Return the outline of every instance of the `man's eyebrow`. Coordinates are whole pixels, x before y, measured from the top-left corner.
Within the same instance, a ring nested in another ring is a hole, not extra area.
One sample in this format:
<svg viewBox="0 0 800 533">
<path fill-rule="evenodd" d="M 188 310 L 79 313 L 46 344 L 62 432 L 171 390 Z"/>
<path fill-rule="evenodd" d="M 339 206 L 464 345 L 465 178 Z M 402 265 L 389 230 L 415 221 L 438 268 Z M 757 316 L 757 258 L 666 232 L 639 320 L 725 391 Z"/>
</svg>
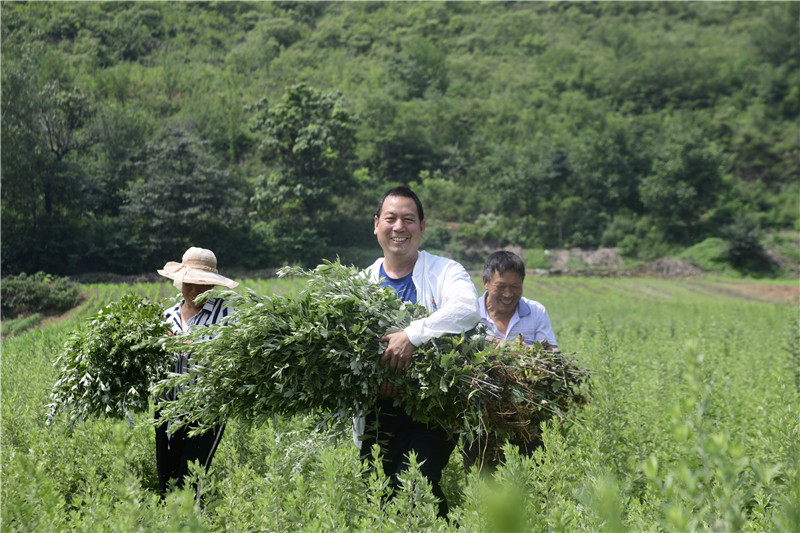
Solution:
<svg viewBox="0 0 800 533">
<path fill-rule="evenodd" d="M 403 218 L 414 217 L 412 218 L 417 218 L 417 214 L 413 213 L 414 212 L 409 212 L 401 214 L 394 211 L 387 211 L 381 214 L 382 217 L 387 216 L 402 216 Z"/>
</svg>

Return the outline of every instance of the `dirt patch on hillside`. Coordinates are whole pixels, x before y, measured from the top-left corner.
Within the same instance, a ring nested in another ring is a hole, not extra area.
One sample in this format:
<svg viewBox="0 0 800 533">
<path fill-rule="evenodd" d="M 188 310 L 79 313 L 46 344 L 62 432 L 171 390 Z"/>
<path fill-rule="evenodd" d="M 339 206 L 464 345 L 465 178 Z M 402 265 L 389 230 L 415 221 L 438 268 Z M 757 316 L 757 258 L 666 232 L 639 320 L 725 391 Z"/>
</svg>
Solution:
<svg viewBox="0 0 800 533">
<path fill-rule="evenodd" d="M 74 313 L 76 312 L 85 301 L 85 298 L 81 300 L 79 305 L 72 309 L 64 313 L 59 314 L 55 313 L 47 314 L 44 317 L 39 323 L 37 327 L 43 328 L 52 324 L 58 323 L 63 321 L 70 317 Z"/>
<path fill-rule="evenodd" d="M 540 273 L 544 275 L 610 276 L 625 277 L 629 276 L 640 277 L 656 277 L 664 279 L 698 279 L 706 272 L 686 261 L 673 258 L 665 258 L 641 265 L 633 269 L 626 269 L 618 248 L 600 248 L 596 250 L 584 250 L 576 248 L 563 250 L 556 250 L 549 253 L 552 269 Z"/>
<path fill-rule="evenodd" d="M 788 305 L 800 305 L 800 285 L 762 285 L 736 284 L 731 287 L 743 293 L 754 297 L 759 300 Z"/>
<path fill-rule="evenodd" d="M 664 279 L 696 279 L 702 276 L 704 271 L 688 262 L 679 259 L 671 258 L 663 258 L 640 266 L 633 270 L 633 274 L 640 276 L 655 276 Z"/>
<path fill-rule="evenodd" d="M 623 260 L 619 253 L 619 248 L 601 248 L 594 250 L 585 250 L 576 248 L 561 250 L 556 250 L 549 253 L 549 258 L 553 268 L 557 270 L 569 270 L 582 269 L 586 267 L 607 269 L 619 267 L 623 265 Z"/>
</svg>

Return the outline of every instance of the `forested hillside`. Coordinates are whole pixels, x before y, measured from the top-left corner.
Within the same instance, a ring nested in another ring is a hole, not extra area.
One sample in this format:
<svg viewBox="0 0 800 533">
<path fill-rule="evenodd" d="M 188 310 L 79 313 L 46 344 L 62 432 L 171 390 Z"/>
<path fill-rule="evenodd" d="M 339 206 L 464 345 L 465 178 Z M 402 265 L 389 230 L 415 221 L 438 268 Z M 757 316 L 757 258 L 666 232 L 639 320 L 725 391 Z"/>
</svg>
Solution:
<svg viewBox="0 0 800 533">
<path fill-rule="evenodd" d="M 649 261 L 713 239 L 724 244 L 729 261 L 746 271 L 766 244 L 780 244 L 800 231 L 800 119 L 800 4 L 793 2 L 530 2 L 379 2 L 2 2 L 2 273 L 45 271 L 55 274 L 152 271 L 191 245 L 214 248 L 223 266 L 253 269 L 292 263 L 308 265 L 338 254 L 344 262 L 361 264 L 379 254 L 370 222 L 380 193 L 396 184 L 409 184 L 421 195 L 429 222 L 424 246 L 472 262 L 471 250 L 512 244 L 525 249 L 616 246 L 629 258 Z"/>
</svg>

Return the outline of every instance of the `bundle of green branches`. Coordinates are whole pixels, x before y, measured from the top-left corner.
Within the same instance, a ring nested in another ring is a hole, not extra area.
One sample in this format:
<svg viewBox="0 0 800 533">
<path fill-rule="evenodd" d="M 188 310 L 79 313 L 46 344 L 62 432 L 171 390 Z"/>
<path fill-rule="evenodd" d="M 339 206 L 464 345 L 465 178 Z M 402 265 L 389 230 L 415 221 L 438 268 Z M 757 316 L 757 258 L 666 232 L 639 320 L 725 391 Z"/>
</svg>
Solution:
<svg viewBox="0 0 800 533">
<path fill-rule="evenodd" d="M 176 401 L 160 402 L 161 416 L 172 420 L 172 428 L 190 424 L 197 433 L 209 429 L 229 416 L 258 424 L 265 422 L 275 414 L 295 414 L 319 411 L 343 418 L 359 412 L 375 401 L 381 383 L 389 376 L 378 364 L 381 347 L 375 340 L 387 332 L 401 329 L 425 310 L 399 300 L 393 290 L 372 283 L 355 269 L 326 261 L 311 272 L 296 268 L 281 269 L 279 276 L 304 276 L 308 283 L 296 297 L 258 295 L 254 292 L 212 291 L 205 295 L 225 298 L 234 310 L 232 320 L 175 339 L 168 346 L 173 351 L 186 352 L 186 340 L 192 341 L 188 374 L 172 374 L 153 391 L 158 395 L 176 386 L 182 390 Z"/>
<path fill-rule="evenodd" d="M 131 421 L 131 413 L 146 411 L 149 407 L 151 386 L 166 376 L 177 360 L 174 355 L 166 351 L 163 342 L 169 329 L 163 318 L 163 307 L 139 295 L 129 292 L 82 322 L 73 332 L 53 364 L 60 369 L 60 377 L 54 385 L 51 394 L 52 403 L 48 407 L 48 424 L 60 411 L 67 411 L 70 425 L 95 415 Z"/>
<path fill-rule="evenodd" d="M 496 458 L 504 441 L 510 440 L 523 446 L 540 438 L 540 423 L 555 416 L 563 422 L 573 408 L 586 402 L 583 384 L 587 381 L 588 372 L 576 365 L 574 361 L 557 350 L 548 349 L 540 344 L 526 345 L 519 341 L 496 343 L 488 341 L 480 332 L 456 336 L 448 336 L 430 341 L 415 356 L 415 362 L 410 368 L 404 382 L 413 392 L 402 397 L 406 411 L 423 422 L 435 422 L 454 433 L 459 433 L 468 443 L 476 441 L 482 448 L 481 455 Z"/>
<path fill-rule="evenodd" d="M 326 262 L 310 272 L 294 268 L 283 269 L 279 275 L 305 276 L 308 285 L 295 297 L 274 297 L 218 291 L 212 295 L 224 297 L 235 310 L 233 321 L 206 329 L 207 339 L 191 333 L 191 365 L 188 374 L 170 376 L 157 385 L 156 394 L 173 387 L 186 388 L 175 401 L 161 403 L 162 417 L 172 419 L 174 427 L 190 426 L 195 434 L 204 432 L 230 416 L 261 424 L 276 414 L 325 413 L 343 420 L 373 408 L 382 383 L 389 382 L 404 393 L 395 398 L 412 417 L 424 422 L 434 422 L 454 432 L 473 436 L 490 430 L 499 435 L 529 438 L 538 430 L 537 422 L 580 402 L 578 386 L 586 374 L 564 356 L 518 345 L 490 343 L 477 331 L 443 337 L 420 346 L 408 371 L 396 376 L 380 366 L 379 359 L 385 346 L 375 341 L 388 332 L 398 331 L 426 313 L 424 308 L 399 301 L 394 291 L 371 282 L 355 269 Z M 173 339 L 172 350 L 183 351 L 187 346 Z"/>
</svg>

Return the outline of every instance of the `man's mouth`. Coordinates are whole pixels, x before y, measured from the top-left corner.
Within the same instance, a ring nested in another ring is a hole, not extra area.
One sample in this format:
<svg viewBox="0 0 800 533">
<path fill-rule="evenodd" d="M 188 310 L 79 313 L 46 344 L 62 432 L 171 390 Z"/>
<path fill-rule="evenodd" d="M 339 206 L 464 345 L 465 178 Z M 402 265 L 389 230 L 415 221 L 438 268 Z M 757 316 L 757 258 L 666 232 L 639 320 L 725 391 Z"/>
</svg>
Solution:
<svg viewBox="0 0 800 533">
<path fill-rule="evenodd" d="M 397 243 L 402 243 L 408 240 L 408 237 L 391 237 L 391 241 Z"/>
</svg>

